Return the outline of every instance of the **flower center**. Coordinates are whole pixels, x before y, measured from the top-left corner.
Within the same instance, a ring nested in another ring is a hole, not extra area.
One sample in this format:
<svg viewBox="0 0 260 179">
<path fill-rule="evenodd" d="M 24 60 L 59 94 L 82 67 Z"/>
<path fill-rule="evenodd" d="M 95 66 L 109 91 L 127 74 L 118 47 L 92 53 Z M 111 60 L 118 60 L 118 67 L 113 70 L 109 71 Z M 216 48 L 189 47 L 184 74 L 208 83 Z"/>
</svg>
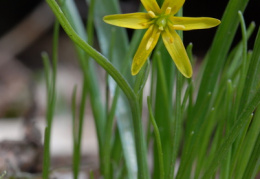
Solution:
<svg viewBox="0 0 260 179">
<path fill-rule="evenodd" d="M 164 30 L 166 25 L 167 25 L 168 18 L 170 14 L 171 10 L 171 7 L 167 7 L 164 13 L 165 14 L 163 14 L 156 19 L 156 23 L 159 28 L 159 30 L 163 31 Z"/>
<path fill-rule="evenodd" d="M 170 15 L 171 11 L 171 7 L 167 7 L 164 13 L 161 14 L 157 16 L 153 11 L 148 11 L 148 15 L 153 19 L 155 20 L 153 22 L 158 26 L 159 30 L 163 31 L 164 30 L 166 25 L 167 25 L 168 18 Z"/>
<path fill-rule="evenodd" d="M 163 31 L 167 23 L 167 18 L 168 17 L 163 16 L 159 17 L 156 21 L 157 26 L 159 27 L 159 30 Z"/>
</svg>

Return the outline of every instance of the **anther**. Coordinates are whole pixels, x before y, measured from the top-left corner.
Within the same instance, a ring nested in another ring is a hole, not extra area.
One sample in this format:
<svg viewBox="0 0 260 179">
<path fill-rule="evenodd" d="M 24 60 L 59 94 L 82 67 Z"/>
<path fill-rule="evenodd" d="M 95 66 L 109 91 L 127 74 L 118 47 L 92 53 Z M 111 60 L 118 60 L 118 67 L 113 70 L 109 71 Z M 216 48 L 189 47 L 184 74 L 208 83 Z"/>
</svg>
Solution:
<svg viewBox="0 0 260 179">
<path fill-rule="evenodd" d="M 167 8 L 165 12 L 166 15 L 169 15 L 171 12 L 172 7 L 171 9 L 171 7 L 167 7 Z"/>
<path fill-rule="evenodd" d="M 177 30 L 184 30 L 185 28 L 185 26 L 183 25 L 173 25 L 173 28 Z"/>
<path fill-rule="evenodd" d="M 154 12 L 152 11 L 148 11 L 148 15 L 149 14 L 151 18 L 155 18 L 156 16 Z"/>
<path fill-rule="evenodd" d="M 159 30 L 163 31 L 164 29 L 164 27 L 163 26 L 159 26 Z"/>
<path fill-rule="evenodd" d="M 151 37 L 148 41 L 146 46 L 146 50 L 149 50 L 154 39 Z"/>
</svg>

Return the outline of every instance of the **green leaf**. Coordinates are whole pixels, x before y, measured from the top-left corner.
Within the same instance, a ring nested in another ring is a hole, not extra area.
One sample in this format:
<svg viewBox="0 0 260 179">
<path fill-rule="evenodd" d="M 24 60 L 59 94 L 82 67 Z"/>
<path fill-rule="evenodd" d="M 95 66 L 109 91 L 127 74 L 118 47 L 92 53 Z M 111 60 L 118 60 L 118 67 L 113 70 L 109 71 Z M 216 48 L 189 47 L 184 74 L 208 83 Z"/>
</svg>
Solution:
<svg viewBox="0 0 260 179">
<path fill-rule="evenodd" d="M 223 66 L 229 50 L 237 29 L 239 23 L 239 19 L 237 14 L 239 10 L 243 12 L 249 0 L 230 0 L 228 4 L 216 34 L 212 45 L 206 60 L 206 67 L 203 75 L 198 94 L 196 105 L 194 109 L 194 112 L 198 111 L 198 108 L 200 108 L 201 104 L 204 100 L 206 96 L 204 95 L 209 92 L 213 92 L 219 75 Z"/>
<path fill-rule="evenodd" d="M 213 160 L 207 168 L 205 173 L 202 178 L 203 179 L 207 179 L 211 177 L 216 170 L 222 160 L 227 156 L 228 152 L 237 136 L 240 134 L 244 127 L 250 119 L 249 117 L 251 114 L 256 108 L 260 103 L 260 89 L 258 89 L 251 101 L 248 104 L 236 121 L 228 135 L 224 138 L 223 143 L 214 156 Z"/>
<path fill-rule="evenodd" d="M 105 120 L 105 113 L 104 106 L 101 101 L 100 94 L 99 86 L 97 82 L 97 73 L 95 69 L 93 61 L 89 60 L 89 62 L 86 58 L 86 54 L 79 46 L 75 45 L 76 50 L 78 54 L 79 60 L 79 62 L 83 71 L 84 80 L 87 80 L 87 85 L 89 89 L 91 105 L 92 105 L 92 109 L 95 120 L 99 145 L 100 147 L 102 144 L 102 138 L 104 130 Z M 65 0 L 63 6 L 62 4 L 61 8 L 70 24 L 80 38 L 81 37 L 86 43 L 87 39 L 87 34 L 80 16 L 74 1 L 72 0 Z"/>
<path fill-rule="evenodd" d="M 258 172 L 260 165 L 260 133 L 258 136 L 258 140 L 257 138 L 256 143 L 248 164 L 245 172 L 243 176 L 243 179 L 254 179 L 259 171 Z M 258 118 L 257 120 L 259 120 Z"/>
<path fill-rule="evenodd" d="M 248 101 L 259 87 L 260 77 L 260 29 L 259 27 L 255 43 L 251 61 L 250 62 L 248 72 L 246 78 L 246 83 L 245 88 L 242 95 L 242 99 L 246 99 L 248 100 L 244 102 L 247 103 Z"/>
<path fill-rule="evenodd" d="M 133 50 L 130 50 L 136 47 L 136 41 L 133 46 L 129 46 L 126 29 L 109 25 L 103 22 L 103 16 L 111 14 L 116 14 L 120 13 L 118 0 L 95 0 L 95 18 L 94 20 L 101 52 L 106 56 L 111 56 L 113 59 L 109 59 L 114 66 L 121 71 L 130 75 L 125 75 L 127 80 L 132 84 L 133 78 L 130 74 L 130 64 L 132 56 Z M 115 114 L 116 115 L 122 146 L 128 173 L 129 179 L 133 179 L 137 178 L 137 161 L 135 157 L 136 156 L 135 145 L 133 130 L 132 122 L 131 117 L 132 117 L 128 102 L 122 93 L 119 94 L 117 105 L 118 107 Z M 117 83 L 110 77 L 108 78 L 108 82 L 111 98 L 115 97 Z M 114 37 L 110 35 L 113 30 L 116 35 L 116 38 L 112 39 Z M 111 41 L 113 41 L 113 50 L 110 49 Z"/>
</svg>

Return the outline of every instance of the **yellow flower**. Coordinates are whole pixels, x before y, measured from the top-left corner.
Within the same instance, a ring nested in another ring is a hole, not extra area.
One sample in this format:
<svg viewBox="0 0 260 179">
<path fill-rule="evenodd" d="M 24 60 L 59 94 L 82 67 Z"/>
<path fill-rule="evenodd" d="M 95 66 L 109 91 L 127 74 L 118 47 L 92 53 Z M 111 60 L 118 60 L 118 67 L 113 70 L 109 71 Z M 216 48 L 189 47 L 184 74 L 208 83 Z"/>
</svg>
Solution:
<svg viewBox="0 0 260 179">
<path fill-rule="evenodd" d="M 190 78 L 192 75 L 192 68 L 184 46 L 181 39 L 175 30 L 190 30 L 211 28 L 220 24 L 220 20 L 212 18 L 202 17 L 197 18 L 187 17 L 176 17 L 174 16 L 183 5 L 186 0 L 165 0 L 161 8 L 159 6 L 155 0 L 140 0 L 148 13 L 136 13 L 113 15 L 104 16 L 104 20 L 106 23 L 122 27 L 136 29 L 148 29 L 145 34 L 141 42 L 133 59 L 132 65 L 131 69 L 132 75 L 136 75 L 140 70 L 157 43 L 161 33 L 164 43 L 169 53 L 176 65 L 178 69 L 185 77 Z"/>
</svg>

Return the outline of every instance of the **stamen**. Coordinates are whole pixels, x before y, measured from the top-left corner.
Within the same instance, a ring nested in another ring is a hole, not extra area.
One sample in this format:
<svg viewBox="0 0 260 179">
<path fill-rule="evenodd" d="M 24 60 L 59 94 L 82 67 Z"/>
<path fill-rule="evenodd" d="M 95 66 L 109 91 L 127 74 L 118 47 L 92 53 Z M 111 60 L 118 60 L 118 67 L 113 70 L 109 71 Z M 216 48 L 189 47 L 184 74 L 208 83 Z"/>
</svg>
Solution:
<svg viewBox="0 0 260 179">
<path fill-rule="evenodd" d="M 166 11 L 165 12 L 166 15 L 169 15 L 171 11 L 172 8 L 171 7 L 167 7 Z"/>
<path fill-rule="evenodd" d="M 151 18 L 155 18 L 156 16 L 154 12 L 152 11 L 148 11 L 148 15 L 149 14 Z"/>
<path fill-rule="evenodd" d="M 173 28 L 177 30 L 184 30 L 185 28 L 185 26 L 183 25 L 173 25 Z"/>
<path fill-rule="evenodd" d="M 146 50 L 149 50 L 154 39 L 151 37 L 148 41 L 146 46 Z"/>
</svg>

